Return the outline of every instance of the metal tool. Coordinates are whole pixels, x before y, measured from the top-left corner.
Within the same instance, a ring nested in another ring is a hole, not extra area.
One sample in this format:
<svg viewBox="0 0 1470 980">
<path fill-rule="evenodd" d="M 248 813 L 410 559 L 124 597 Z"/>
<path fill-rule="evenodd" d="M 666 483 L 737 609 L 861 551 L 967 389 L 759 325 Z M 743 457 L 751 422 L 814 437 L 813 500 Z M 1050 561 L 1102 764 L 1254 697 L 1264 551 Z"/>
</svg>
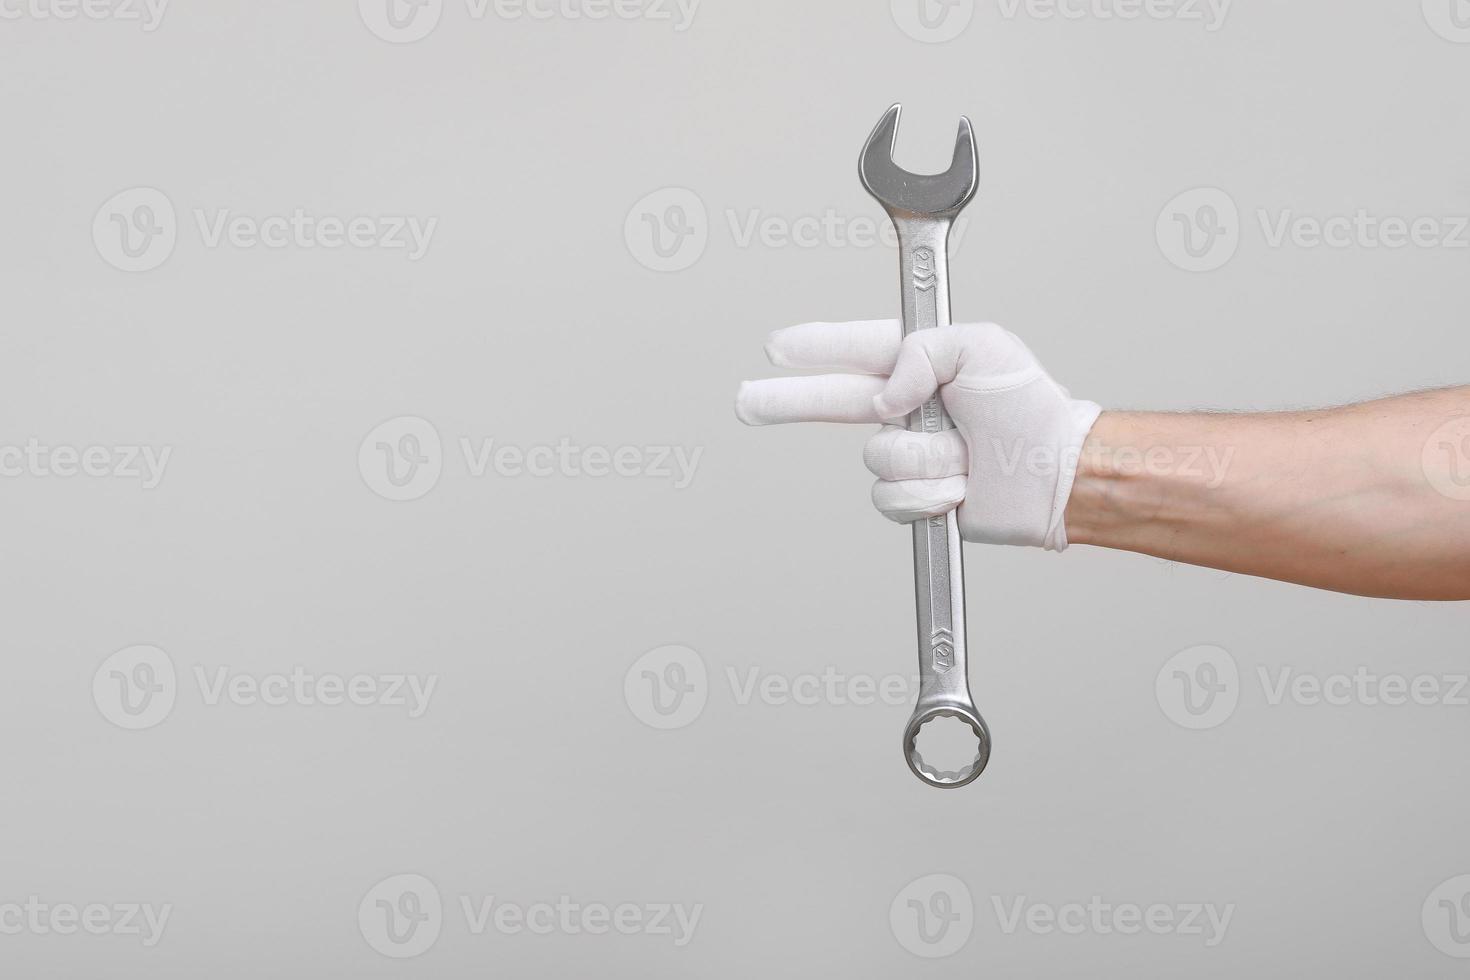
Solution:
<svg viewBox="0 0 1470 980">
<path fill-rule="evenodd" d="M 904 734 L 904 751 L 910 769 L 927 784 L 947 789 L 967 785 L 983 771 L 989 759 L 991 744 L 988 728 L 975 707 L 968 687 L 964 590 L 960 535 L 955 511 L 942 516 L 914 522 L 913 533 L 920 676 L 920 693 Z M 915 175 L 897 167 L 892 156 L 901 108 L 897 103 L 885 113 L 866 143 L 858 167 L 863 186 L 887 211 L 899 238 L 903 334 L 951 324 L 947 244 L 953 220 L 973 197 L 978 185 L 977 153 L 969 119 L 961 118 L 951 166 L 943 174 Z M 920 728 L 940 717 L 955 717 L 966 723 L 978 742 L 974 759 L 957 771 L 942 771 L 924 762 L 915 745 Z M 937 396 L 907 418 L 911 431 L 937 432 L 954 427 Z"/>
</svg>

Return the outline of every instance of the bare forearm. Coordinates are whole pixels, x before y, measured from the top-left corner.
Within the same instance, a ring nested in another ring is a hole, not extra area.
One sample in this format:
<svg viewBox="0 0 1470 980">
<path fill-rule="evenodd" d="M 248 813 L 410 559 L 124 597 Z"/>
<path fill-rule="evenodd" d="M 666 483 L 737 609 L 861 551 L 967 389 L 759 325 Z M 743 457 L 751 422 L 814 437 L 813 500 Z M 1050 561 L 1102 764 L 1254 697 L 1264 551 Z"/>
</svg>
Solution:
<svg viewBox="0 0 1470 980">
<path fill-rule="evenodd" d="M 1072 542 L 1129 550 L 1177 561 L 1363 595 L 1421 599 L 1470 599 L 1470 387 L 1408 395 L 1325 411 L 1245 415 L 1104 413 L 1088 437 L 1066 514 L 1067 533 Z"/>
</svg>

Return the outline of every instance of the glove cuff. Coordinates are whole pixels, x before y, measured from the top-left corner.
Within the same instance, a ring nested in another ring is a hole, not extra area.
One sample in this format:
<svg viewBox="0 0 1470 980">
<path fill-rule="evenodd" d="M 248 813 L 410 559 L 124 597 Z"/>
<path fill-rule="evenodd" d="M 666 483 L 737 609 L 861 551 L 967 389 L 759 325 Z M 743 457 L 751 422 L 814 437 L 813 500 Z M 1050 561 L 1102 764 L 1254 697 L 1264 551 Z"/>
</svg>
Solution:
<svg viewBox="0 0 1470 980">
<path fill-rule="evenodd" d="M 1096 402 L 1074 400 L 1068 405 L 1069 412 L 1068 439 L 1057 447 L 1060 451 L 1058 477 L 1048 530 L 1043 543 L 1044 549 L 1057 552 L 1065 551 L 1068 546 L 1065 524 L 1065 513 L 1080 462 L 1081 451 L 1086 439 L 1101 413 L 1102 409 Z"/>
</svg>

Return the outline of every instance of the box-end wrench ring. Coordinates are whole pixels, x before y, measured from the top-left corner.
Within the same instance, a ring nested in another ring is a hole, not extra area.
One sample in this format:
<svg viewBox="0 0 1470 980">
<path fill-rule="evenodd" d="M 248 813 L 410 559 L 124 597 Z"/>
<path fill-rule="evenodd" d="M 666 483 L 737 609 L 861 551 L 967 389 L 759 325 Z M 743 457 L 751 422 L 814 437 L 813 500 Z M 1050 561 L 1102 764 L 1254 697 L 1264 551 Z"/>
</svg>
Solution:
<svg viewBox="0 0 1470 980">
<path fill-rule="evenodd" d="M 946 788 L 964 786 L 980 775 L 989 760 L 991 741 L 987 726 L 976 709 L 968 687 L 962 545 L 955 511 L 913 523 L 913 535 L 920 675 L 920 692 L 902 742 L 912 772 L 929 785 Z M 867 141 L 858 166 L 863 187 L 886 209 L 899 238 L 903 334 L 951 324 L 947 255 L 948 236 L 954 219 L 973 197 L 978 185 L 977 153 L 970 121 L 962 117 L 950 168 L 939 175 L 916 175 L 900 169 L 892 159 L 901 107 L 895 104 L 887 111 Z M 943 771 L 925 762 L 916 748 L 917 733 L 930 722 L 941 717 L 956 717 L 968 726 L 977 741 L 974 759 L 956 771 Z M 912 431 L 937 432 L 954 427 L 937 395 L 908 417 L 908 426 Z"/>
</svg>

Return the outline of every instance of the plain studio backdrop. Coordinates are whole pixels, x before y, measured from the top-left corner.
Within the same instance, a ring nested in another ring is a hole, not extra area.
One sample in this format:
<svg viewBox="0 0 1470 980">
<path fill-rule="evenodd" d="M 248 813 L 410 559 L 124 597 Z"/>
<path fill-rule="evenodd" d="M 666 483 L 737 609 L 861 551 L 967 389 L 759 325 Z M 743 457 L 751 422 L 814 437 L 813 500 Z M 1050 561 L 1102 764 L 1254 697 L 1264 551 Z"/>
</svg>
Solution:
<svg viewBox="0 0 1470 980">
<path fill-rule="evenodd" d="M 1073 393 L 1111 408 L 1252 410 L 1323 405 L 1468 380 L 1470 11 L 1463 2 L 915 0 L 789 3 L 765 0 L 222 2 L 7 0 L 0 7 L 3 344 L 0 348 L 4 794 L 0 831 L 0 974 L 18 977 L 150 977 L 1459 976 L 1470 953 L 1467 718 L 1464 607 L 1351 598 L 1119 553 L 967 548 L 972 686 L 996 744 L 989 770 L 968 789 L 941 793 L 913 779 L 899 749 L 915 665 L 909 535 L 871 511 L 860 427 L 743 428 L 732 415 L 737 382 L 773 372 L 760 353 L 767 331 L 790 323 L 897 315 L 896 256 L 855 173 L 861 143 L 890 102 L 905 103 L 897 161 L 919 171 L 943 166 L 961 113 L 974 119 L 983 179 L 952 257 L 954 316 L 1009 325 Z M 1291 684 L 1341 675 L 1434 680 L 1438 696 L 1387 704 L 1369 679 L 1332 704 Z M 1172 692 L 1189 677 L 1209 682 L 1182 709 Z"/>
</svg>

